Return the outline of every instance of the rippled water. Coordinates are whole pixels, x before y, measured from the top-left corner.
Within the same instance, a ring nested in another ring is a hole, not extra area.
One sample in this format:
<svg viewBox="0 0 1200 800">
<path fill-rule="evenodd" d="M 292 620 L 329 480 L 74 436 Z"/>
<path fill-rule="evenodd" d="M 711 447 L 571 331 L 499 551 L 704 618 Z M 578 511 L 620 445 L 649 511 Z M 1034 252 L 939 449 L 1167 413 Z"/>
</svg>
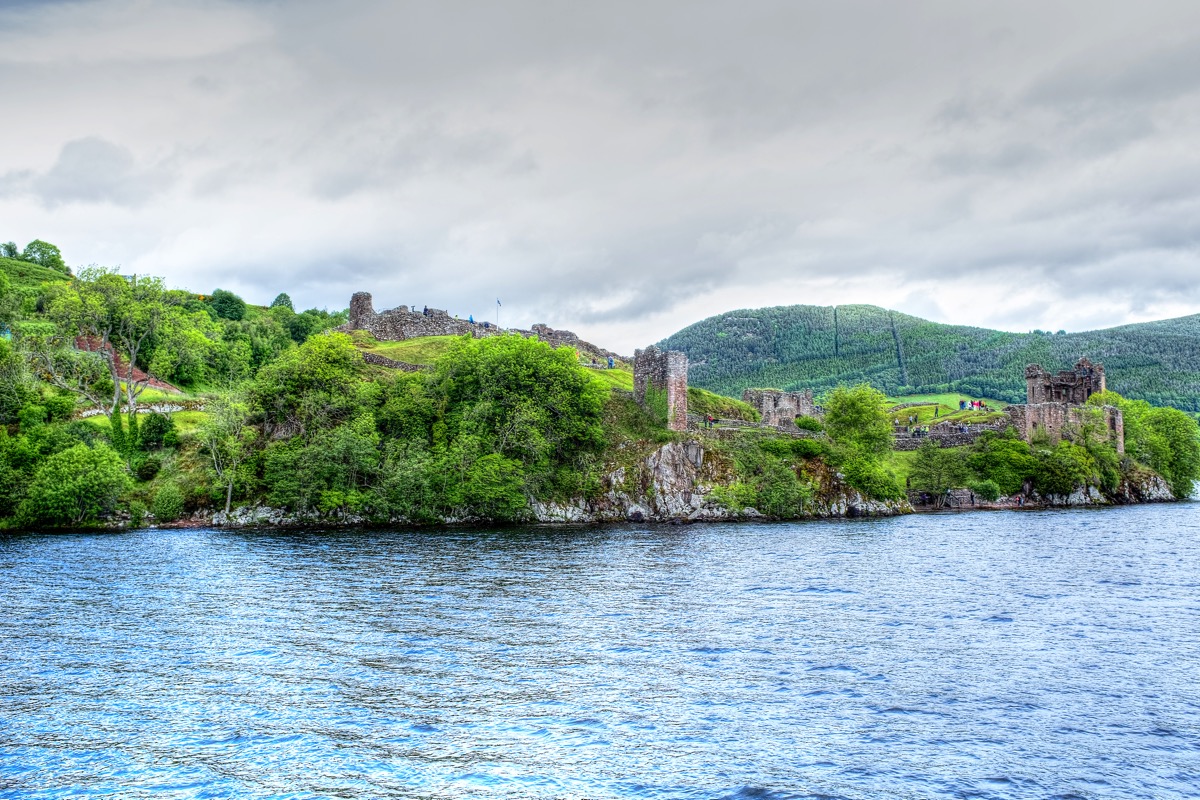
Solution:
<svg viewBox="0 0 1200 800">
<path fill-rule="evenodd" d="M 1200 506 L 1189 504 L 1089 512 L 979 513 L 831 523 L 332 533 L 143 532 L 101 535 L 19 535 L 0 538 L 0 797 L 406 797 L 685 798 L 1196 797 L 1200 788 Z"/>
</svg>

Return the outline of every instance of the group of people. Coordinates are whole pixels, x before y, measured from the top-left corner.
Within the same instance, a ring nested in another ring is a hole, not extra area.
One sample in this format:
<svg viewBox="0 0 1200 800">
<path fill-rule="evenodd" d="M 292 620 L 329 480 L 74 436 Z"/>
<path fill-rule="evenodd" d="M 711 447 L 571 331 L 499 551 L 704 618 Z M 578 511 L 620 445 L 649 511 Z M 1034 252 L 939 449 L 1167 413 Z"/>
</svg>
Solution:
<svg viewBox="0 0 1200 800">
<path fill-rule="evenodd" d="M 959 400 L 959 410 L 967 410 L 968 408 L 972 410 L 988 410 L 988 407 L 985 401 L 981 400 Z"/>
<path fill-rule="evenodd" d="M 717 420 L 710 414 L 706 414 L 703 420 L 703 424 L 706 429 L 714 428 Z"/>
</svg>

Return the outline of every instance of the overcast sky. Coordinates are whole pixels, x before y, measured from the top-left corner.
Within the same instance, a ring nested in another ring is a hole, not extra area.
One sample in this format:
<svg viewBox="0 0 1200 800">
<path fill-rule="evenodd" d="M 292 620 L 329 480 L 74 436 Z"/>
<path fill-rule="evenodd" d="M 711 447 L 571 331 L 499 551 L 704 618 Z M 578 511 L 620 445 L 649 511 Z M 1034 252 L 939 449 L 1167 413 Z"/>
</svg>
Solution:
<svg viewBox="0 0 1200 800">
<path fill-rule="evenodd" d="M 299 306 L 343 308 L 354 290 L 372 291 L 377 309 L 412 303 L 493 319 L 499 297 L 503 324 L 564 326 L 601 345 L 628 353 L 715 312 L 768 305 L 873 303 L 940 321 L 1010 329 L 1085 329 L 1200 312 L 1200 4 L 1194 2 L 846 2 L 394 2 L 0 2 L 0 241 L 50 240 L 73 266 L 96 263 L 165 276 L 171 285 L 203 292 L 222 286 L 260 304 L 287 290 Z"/>
</svg>

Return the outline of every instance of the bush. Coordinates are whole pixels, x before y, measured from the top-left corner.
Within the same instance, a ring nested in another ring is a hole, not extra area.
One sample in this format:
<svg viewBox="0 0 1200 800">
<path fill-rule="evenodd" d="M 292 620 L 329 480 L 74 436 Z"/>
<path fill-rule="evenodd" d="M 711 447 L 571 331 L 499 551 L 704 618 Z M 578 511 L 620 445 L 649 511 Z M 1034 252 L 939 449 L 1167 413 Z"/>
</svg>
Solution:
<svg viewBox="0 0 1200 800">
<path fill-rule="evenodd" d="M 170 415 L 158 413 L 153 413 L 143 416 L 140 425 L 140 447 L 144 450 L 177 444 L 178 440 L 177 431 L 174 420 Z"/>
<path fill-rule="evenodd" d="M 972 481 L 968 483 L 968 487 L 974 494 L 983 499 L 992 502 L 998 500 L 1001 495 L 999 487 L 995 481 L 991 480 L 985 480 L 981 481 Z"/>
<path fill-rule="evenodd" d="M 137 467 L 135 471 L 137 478 L 141 481 L 149 481 L 155 479 L 161 468 L 161 460 L 155 456 L 151 456 L 144 459 Z"/>
<path fill-rule="evenodd" d="M 65 395 L 54 395 L 43 399 L 42 404 L 45 408 L 50 421 L 67 421 L 72 415 L 76 406 L 75 398 L 73 396 L 64 394 Z"/>
<path fill-rule="evenodd" d="M 120 495 L 129 488 L 130 482 L 120 458 L 116 452 L 103 445 L 91 448 L 81 443 L 46 458 L 38 469 L 24 499 L 18 508 L 17 517 L 22 524 L 79 525 L 94 521 L 103 513 L 112 511 Z"/>
<path fill-rule="evenodd" d="M 153 511 L 156 521 L 162 523 L 175 521 L 183 515 L 184 507 L 184 495 L 173 481 L 162 485 L 156 493 L 153 502 Z"/>
<path fill-rule="evenodd" d="M 798 428 L 815 432 L 823 431 L 824 427 L 820 420 L 811 416 L 801 415 L 796 418 L 795 423 Z"/>
<path fill-rule="evenodd" d="M 883 500 L 898 500 L 904 497 L 904 492 L 896 478 L 876 461 L 862 457 L 853 457 L 842 463 L 841 470 L 848 483 L 868 497 Z"/>
<path fill-rule="evenodd" d="M 45 424 L 47 420 L 47 413 L 45 407 L 40 405 L 27 405 L 21 409 L 18 415 L 19 426 L 22 433 L 28 433 Z"/>
</svg>

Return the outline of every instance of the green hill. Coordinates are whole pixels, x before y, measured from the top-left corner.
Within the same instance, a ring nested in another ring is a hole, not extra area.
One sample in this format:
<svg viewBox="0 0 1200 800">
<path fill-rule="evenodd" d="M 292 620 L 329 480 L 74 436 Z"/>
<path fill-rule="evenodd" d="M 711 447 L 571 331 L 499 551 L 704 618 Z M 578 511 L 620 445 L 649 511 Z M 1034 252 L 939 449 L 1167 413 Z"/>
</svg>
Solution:
<svg viewBox="0 0 1200 800">
<path fill-rule="evenodd" d="M 1020 403 L 1025 399 L 1024 366 L 1036 362 L 1053 371 L 1070 367 L 1082 354 L 1105 365 L 1109 388 L 1127 397 L 1200 412 L 1200 315 L 1077 333 L 1013 333 L 976 327 L 945 325 L 866 304 L 834 307 L 799 305 L 727 312 L 692 325 L 661 341 L 660 346 L 685 352 L 690 359 L 690 383 L 733 397 L 750 387 L 824 390 L 840 383 L 868 382 L 891 396 L 950 391 Z"/>
</svg>

